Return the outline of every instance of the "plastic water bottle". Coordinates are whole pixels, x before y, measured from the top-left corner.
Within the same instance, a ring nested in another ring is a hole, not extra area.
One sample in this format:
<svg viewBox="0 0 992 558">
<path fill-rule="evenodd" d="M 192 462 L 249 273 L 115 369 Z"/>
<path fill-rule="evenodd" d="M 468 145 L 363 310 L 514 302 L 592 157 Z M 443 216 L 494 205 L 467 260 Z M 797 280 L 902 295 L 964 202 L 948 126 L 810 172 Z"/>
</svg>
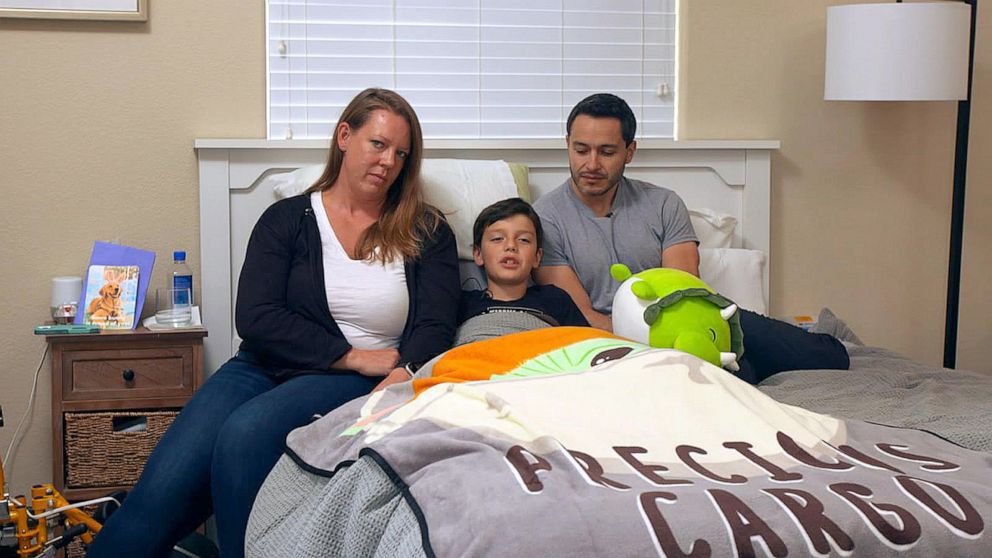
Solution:
<svg viewBox="0 0 992 558">
<path fill-rule="evenodd" d="M 173 260 L 171 284 L 171 288 L 178 289 L 188 289 L 189 298 L 187 301 L 183 295 L 177 295 L 176 303 L 181 304 L 193 304 L 193 287 L 192 274 L 186 262 L 186 251 L 173 251 Z"/>
</svg>

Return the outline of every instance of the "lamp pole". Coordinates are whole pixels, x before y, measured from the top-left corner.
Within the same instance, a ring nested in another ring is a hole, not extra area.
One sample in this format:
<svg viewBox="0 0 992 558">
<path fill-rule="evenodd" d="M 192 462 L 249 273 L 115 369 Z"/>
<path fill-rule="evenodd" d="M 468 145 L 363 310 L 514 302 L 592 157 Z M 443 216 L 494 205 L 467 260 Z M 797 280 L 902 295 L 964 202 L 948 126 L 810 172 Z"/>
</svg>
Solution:
<svg viewBox="0 0 992 558">
<path fill-rule="evenodd" d="M 963 237 L 965 190 L 970 124 L 970 104 L 972 87 L 977 14 L 977 0 L 964 0 L 971 8 L 969 47 L 967 91 L 966 98 L 958 102 L 956 138 L 952 199 L 952 204 L 945 328 L 943 364 L 945 368 L 955 368 L 956 357 Z"/>
</svg>

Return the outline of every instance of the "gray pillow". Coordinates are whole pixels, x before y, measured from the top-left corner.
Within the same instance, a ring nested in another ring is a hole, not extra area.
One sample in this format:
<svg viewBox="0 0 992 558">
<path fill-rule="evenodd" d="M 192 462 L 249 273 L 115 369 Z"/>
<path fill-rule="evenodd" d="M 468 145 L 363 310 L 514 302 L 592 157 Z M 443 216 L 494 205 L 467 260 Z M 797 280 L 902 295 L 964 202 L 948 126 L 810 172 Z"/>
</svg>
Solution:
<svg viewBox="0 0 992 558">
<path fill-rule="evenodd" d="M 816 333 L 824 333 L 829 334 L 841 341 L 861 346 L 865 345 L 862 341 L 850 328 L 844 321 L 838 318 L 829 308 L 825 307 L 820 310 L 817 322 L 810 331 Z"/>
</svg>

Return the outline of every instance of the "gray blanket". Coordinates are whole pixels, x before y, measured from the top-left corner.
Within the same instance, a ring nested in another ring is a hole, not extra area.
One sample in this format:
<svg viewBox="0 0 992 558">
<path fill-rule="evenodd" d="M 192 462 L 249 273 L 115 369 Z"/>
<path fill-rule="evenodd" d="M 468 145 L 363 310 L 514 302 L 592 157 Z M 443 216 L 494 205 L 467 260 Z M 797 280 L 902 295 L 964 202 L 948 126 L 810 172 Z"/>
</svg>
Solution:
<svg viewBox="0 0 992 558">
<path fill-rule="evenodd" d="M 992 453 L 992 375 L 931 367 L 913 361 L 887 350 L 873 347 L 854 346 L 849 349 L 852 365 L 849 371 L 791 371 L 772 376 L 760 386 L 761 391 L 782 402 L 830 415 L 929 431 L 964 447 Z"/>
<path fill-rule="evenodd" d="M 845 506 L 826 487 L 840 478 L 834 473 L 799 467 L 806 479 L 798 485 L 751 478 L 743 489 L 718 482 L 702 496 L 682 486 L 651 488 L 651 474 L 637 474 L 604 458 L 598 487 L 589 481 L 591 449 L 579 461 L 541 442 L 515 443 L 518 473 L 545 460 L 549 471 L 571 470 L 588 484 L 572 487 L 592 497 L 593 508 L 538 467 L 530 479 L 519 473 L 517 483 L 501 487 L 495 479 L 513 460 L 507 444 L 493 443 L 487 436 L 460 429 L 454 443 L 465 448 L 494 448 L 508 458 L 492 460 L 479 451 L 453 452 L 435 447 L 450 424 L 413 420 L 424 408 L 376 433 L 376 424 L 342 430 L 358 417 L 375 418 L 375 412 L 394 404 L 389 394 L 376 404 L 361 400 L 290 436 L 289 451 L 269 476 L 256 501 L 246 537 L 247 556 L 399 556 L 525 554 L 632 555 L 697 551 L 701 556 L 787 550 L 800 554 L 827 549 L 829 554 L 853 545 L 872 555 L 917 554 L 988 555 L 992 550 L 987 526 L 974 523 L 992 512 L 992 496 L 976 478 L 987 478 L 992 460 L 930 435 L 866 424 L 859 420 L 924 429 L 964 447 L 984 451 L 992 450 L 992 378 L 970 373 L 933 370 L 881 349 L 853 347 L 851 371 L 801 371 L 778 374 L 760 388 L 777 401 L 852 420 L 822 439 L 836 447 L 871 448 L 884 440 L 888 453 L 875 452 L 876 462 L 857 452 L 821 459 L 855 461 L 858 476 L 845 474 L 849 505 Z M 800 438 L 818 430 L 821 419 L 778 409 L 755 393 L 742 398 L 745 388 L 702 366 L 690 384 L 671 384 L 669 390 L 695 389 L 691 383 L 723 386 L 731 396 L 718 406 L 739 408 L 730 413 L 742 439 L 760 443 L 758 433 L 781 411 L 791 418 L 773 428 Z M 709 425 L 698 422 L 710 413 L 673 409 L 665 417 L 665 439 L 701 430 L 722 430 L 728 417 Z M 786 519 L 813 512 L 822 501 L 828 505 L 822 516 L 837 520 L 849 542 L 830 527 L 805 535 Z M 630 498 L 640 495 L 640 519 L 603 521 L 629 514 L 622 496 L 601 485 L 603 479 L 634 488 Z M 873 503 L 855 513 L 858 485 L 870 487 L 881 517 L 900 517 L 895 523 L 872 523 Z M 647 468 L 668 477 L 692 477 L 692 471 L 663 459 Z M 924 448 L 937 461 L 913 463 L 905 447 Z M 676 366 L 679 362 L 647 354 L 639 366 Z M 961 477 L 937 471 L 941 457 L 960 466 Z M 528 403 L 505 398 L 507 393 L 492 391 L 483 397 L 499 397 L 518 411 Z M 439 473 L 429 466 L 442 455 L 456 465 Z M 726 480 L 746 471 L 738 467 L 718 469 Z M 631 409 L 625 419 L 636 422 L 635 402 L 623 402 Z M 563 428 L 558 438 L 586 441 Z M 549 393 L 570 394 L 567 388 L 551 385 Z M 899 479 L 910 475 L 927 479 L 919 484 Z M 406 431 L 407 441 L 391 441 L 390 436 Z M 610 410 L 596 420 L 608 420 L 618 412 Z M 496 518 L 518 515 L 518 523 Z M 716 449 L 701 440 L 697 449 Z M 595 376 L 581 371 L 572 379 Z M 684 419 L 684 426 L 667 427 Z M 540 430 L 532 422 L 527 431 Z M 965 506 L 956 497 L 965 494 Z M 401 399 L 411 394 L 392 393 Z"/>
</svg>

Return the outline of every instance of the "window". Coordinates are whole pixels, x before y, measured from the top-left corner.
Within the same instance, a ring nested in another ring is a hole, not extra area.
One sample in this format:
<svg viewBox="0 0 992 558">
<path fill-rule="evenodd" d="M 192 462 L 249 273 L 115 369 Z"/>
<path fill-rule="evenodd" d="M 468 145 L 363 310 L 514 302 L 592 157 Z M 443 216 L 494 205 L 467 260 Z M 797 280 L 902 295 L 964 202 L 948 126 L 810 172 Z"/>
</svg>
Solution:
<svg viewBox="0 0 992 558">
<path fill-rule="evenodd" d="M 672 138 L 674 121 L 676 57 L 676 0 L 268 0 L 268 38 L 269 138 L 328 138 L 342 109 L 358 91 L 373 85 L 397 90 L 415 107 L 427 138 L 562 138 L 565 119 L 574 104 L 593 92 L 609 91 L 626 99 L 639 119 L 638 137 Z"/>
</svg>

